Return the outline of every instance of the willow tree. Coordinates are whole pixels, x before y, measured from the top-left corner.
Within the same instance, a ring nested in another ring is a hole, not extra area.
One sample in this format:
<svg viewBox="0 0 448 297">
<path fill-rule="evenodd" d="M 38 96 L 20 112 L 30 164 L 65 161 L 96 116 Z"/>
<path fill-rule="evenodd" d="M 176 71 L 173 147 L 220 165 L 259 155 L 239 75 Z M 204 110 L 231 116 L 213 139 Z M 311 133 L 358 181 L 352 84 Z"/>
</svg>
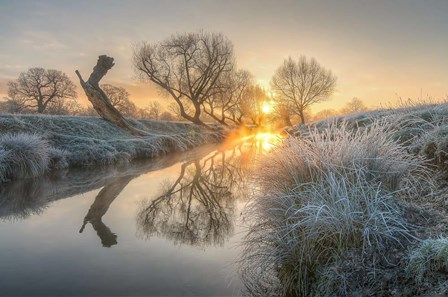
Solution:
<svg viewBox="0 0 448 297">
<path fill-rule="evenodd" d="M 133 57 L 133 63 L 137 72 L 143 80 L 148 80 L 154 83 L 169 94 L 178 105 L 180 115 L 187 120 L 196 124 L 205 125 L 201 118 L 201 108 L 207 99 L 222 91 L 221 78 L 225 73 L 232 71 L 234 64 L 233 45 L 222 33 L 212 33 L 200 32 L 198 33 L 187 33 L 174 35 L 161 42 L 153 44 L 143 43 L 135 47 Z"/>
<path fill-rule="evenodd" d="M 290 57 L 284 61 L 282 65 L 276 70 L 271 82 L 272 87 L 281 101 L 284 101 L 286 106 L 290 107 L 292 112 L 296 114 L 300 117 L 302 123 L 305 123 L 305 112 L 311 105 L 328 99 L 334 91 L 336 83 L 336 78 L 331 71 L 326 69 L 319 64 L 314 58 L 308 59 L 302 55 L 297 62 Z"/>
</svg>

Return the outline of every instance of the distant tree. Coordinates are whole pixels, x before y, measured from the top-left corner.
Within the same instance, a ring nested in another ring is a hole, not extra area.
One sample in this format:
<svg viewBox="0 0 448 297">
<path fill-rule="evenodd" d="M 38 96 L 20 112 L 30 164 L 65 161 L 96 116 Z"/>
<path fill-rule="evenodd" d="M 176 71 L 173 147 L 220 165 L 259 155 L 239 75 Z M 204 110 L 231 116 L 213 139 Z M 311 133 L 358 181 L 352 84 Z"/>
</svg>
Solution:
<svg viewBox="0 0 448 297">
<path fill-rule="evenodd" d="M 19 113 L 32 113 L 33 111 L 26 107 L 23 101 L 24 100 L 17 100 L 17 98 L 5 98 L 3 99 L 5 100 L 0 102 L 0 113 L 16 114 Z"/>
<path fill-rule="evenodd" d="M 166 111 L 164 111 L 160 116 L 160 120 L 167 121 L 174 121 L 175 119 L 175 117 L 170 112 Z"/>
<path fill-rule="evenodd" d="M 341 111 L 341 113 L 346 114 L 358 112 L 362 112 L 368 110 L 367 106 L 364 104 L 362 100 L 356 97 L 354 97 L 347 103 Z"/>
<path fill-rule="evenodd" d="M 136 118 L 141 119 L 151 119 L 151 114 L 150 116 L 149 108 L 137 108 L 135 115 Z"/>
<path fill-rule="evenodd" d="M 258 85 L 250 85 L 245 91 L 242 99 L 239 108 L 241 115 L 246 123 L 254 124 L 254 125 L 260 126 L 263 115 L 262 107 L 263 109 L 263 103 L 269 101 L 269 97 L 267 93 Z"/>
<path fill-rule="evenodd" d="M 83 108 L 77 101 L 73 100 L 69 100 L 57 99 L 52 102 L 48 105 L 46 110 L 45 113 L 56 115 L 79 115 L 83 114 Z"/>
<path fill-rule="evenodd" d="M 282 65 L 277 69 L 272 79 L 271 84 L 273 89 L 277 94 L 281 100 L 285 101 L 294 113 L 300 117 L 302 123 L 305 123 L 305 112 L 309 106 L 327 99 L 333 93 L 336 83 L 336 78 L 332 73 L 321 66 L 314 58 L 308 59 L 302 55 L 297 62 L 290 57 L 284 61 Z"/>
<path fill-rule="evenodd" d="M 123 87 L 119 87 L 108 84 L 101 84 L 101 88 L 110 100 L 113 106 L 120 112 L 125 116 L 134 117 L 136 113 L 137 108 L 133 102 L 129 98 L 129 94 Z"/>
<path fill-rule="evenodd" d="M 16 102 L 21 102 L 24 108 L 30 108 L 34 109 L 39 113 L 43 113 L 49 104 L 57 100 L 75 99 L 77 95 L 75 89 L 75 84 L 70 80 L 66 74 L 60 71 L 49 69 L 49 70 L 37 67 L 28 69 L 28 71 L 21 73 L 17 79 L 8 83 L 8 96 Z"/>
<path fill-rule="evenodd" d="M 313 119 L 315 121 L 321 120 L 332 117 L 336 116 L 339 114 L 338 111 L 337 111 L 333 109 L 324 109 L 314 114 Z"/>
<path fill-rule="evenodd" d="M 175 103 L 172 103 L 168 105 L 168 111 L 172 114 L 173 114 L 176 120 L 181 121 L 185 121 L 185 119 L 181 114 L 180 110 L 179 105 Z M 186 112 L 190 112 L 192 108 L 191 105 L 186 104 L 184 107 L 186 111 Z M 201 120 L 204 120 L 202 116 Z"/>
<path fill-rule="evenodd" d="M 144 43 L 136 47 L 134 51 L 133 63 L 136 70 L 140 75 L 142 79 L 146 79 L 154 83 L 167 92 L 175 101 L 179 108 L 179 113 L 183 118 L 196 124 L 205 125 L 201 118 L 201 110 L 205 101 L 212 96 L 221 91 L 220 78 L 226 73 L 231 71 L 234 67 L 233 44 L 222 34 L 201 32 L 193 33 L 176 34 L 157 44 Z"/>
<path fill-rule="evenodd" d="M 81 110 L 80 115 L 87 116 L 99 117 L 99 115 L 96 111 L 92 106 L 89 106 Z"/>
<path fill-rule="evenodd" d="M 275 100 L 276 103 L 275 103 L 273 111 L 275 119 L 281 123 L 283 125 L 287 126 L 291 126 L 293 125 L 292 120 L 293 114 L 290 107 L 286 102 L 279 100 Z"/>
<path fill-rule="evenodd" d="M 158 120 L 160 117 L 162 113 L 163 109 L 161 104 L 157 101 L 152 101 L 149 106 L 149 114 L 150 118 Z"/>
</svg>

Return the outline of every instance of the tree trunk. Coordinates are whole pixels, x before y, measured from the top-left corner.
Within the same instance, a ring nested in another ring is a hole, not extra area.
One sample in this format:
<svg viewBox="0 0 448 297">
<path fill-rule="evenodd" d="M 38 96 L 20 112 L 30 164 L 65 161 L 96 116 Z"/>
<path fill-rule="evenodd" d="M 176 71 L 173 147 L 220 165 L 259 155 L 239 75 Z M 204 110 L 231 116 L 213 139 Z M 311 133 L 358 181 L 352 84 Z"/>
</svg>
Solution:
<svg viewBox="0 0 448 297">
<path fill-rule="evenodd" d="M 284 116 L 284 120 L 286 125 L 288 126 L 292 126 L 292 123 L 291 118 L 289 114 L 288 114 Z"/>
<path fill-rule="evenodd" d="M 42 101 L 38 101 L 37 107 L 38 107 L 37 113 L 38 112 L 40 114 L 42 114 L 44 112 L 45 108 L 43 104 L 42 105 Z"/>
<path fill-rule="evenodd" d="M 305 124 L 305 120 L 303 111 L 300 111 L 299 116 L 300 114 L 301 124 L 305 125 L 303 124 Z"/>
<path fill-rule="evenodd" d="M 134 135 L 143 136 L 150 134 L 142 130 L 133 127 L 111 103 L 110 100 L 99 86 L 99 82 L 102 78 L 114 65 L 114 59 L 105 55 L 100 55 L 97 62 L 87 82 L 83 80 L 78 70 L 75 71 L 80 80 L 80 83 L 86 94 L 88 99 L 92 104 L 94 108 L 101 117 L 106 120 L 125 130 Z"/>
</svg>

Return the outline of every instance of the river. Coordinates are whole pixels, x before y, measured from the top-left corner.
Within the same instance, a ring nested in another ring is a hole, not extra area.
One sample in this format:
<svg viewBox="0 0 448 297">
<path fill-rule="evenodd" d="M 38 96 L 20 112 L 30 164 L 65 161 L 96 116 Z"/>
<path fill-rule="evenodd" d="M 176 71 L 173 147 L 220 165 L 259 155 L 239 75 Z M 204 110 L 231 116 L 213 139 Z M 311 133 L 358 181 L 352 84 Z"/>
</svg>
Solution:
<svg viewBox="0 0 448 297">
<path fill-rule="evenodd" d="M 0 185 L 0 286 L 2 295 L 21 296 L 106 296 L 238 296 L 242 287 L 237 271 L 237 262 L 242 248 L 241 243 L 246 231 L 243 212 L 252 192 L 252 178 L 255 161 L 270 150 L 274 138 L 266 133 L 217 145 L 211 145 L 153 160 L 141 161 L 104 168 L 73 169 L 33 179 L 26 179 Z"/>
</svg>

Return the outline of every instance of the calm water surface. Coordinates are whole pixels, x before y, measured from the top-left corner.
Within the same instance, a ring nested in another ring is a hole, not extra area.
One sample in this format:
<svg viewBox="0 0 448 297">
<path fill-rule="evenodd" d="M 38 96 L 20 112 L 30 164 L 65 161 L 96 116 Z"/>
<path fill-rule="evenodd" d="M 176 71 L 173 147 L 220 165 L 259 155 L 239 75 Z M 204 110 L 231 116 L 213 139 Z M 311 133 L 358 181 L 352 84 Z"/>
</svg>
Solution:
<svg viewBox="0 0 448 297">
<path fill-rule="evenodd" d="M 0 295 L 55 296 L 71 295 L 110 296 L 148 295 L 157 296 L 225 296 L 238 295 L 242 285 L 238 277 L 236 264 L 241 248 L 240 244 L 245 232 L 242 211 L 250 193 L 250 181 L 254 160 L 264 154 L 270 147 L 270 140 L 263 136 L 248 139 L 242 143 L 202 147 L 186 153 L 171 155 L 160 159 L 100 169 L 71 170 L 44 177 L 0 185 Z"/>
</svg>

